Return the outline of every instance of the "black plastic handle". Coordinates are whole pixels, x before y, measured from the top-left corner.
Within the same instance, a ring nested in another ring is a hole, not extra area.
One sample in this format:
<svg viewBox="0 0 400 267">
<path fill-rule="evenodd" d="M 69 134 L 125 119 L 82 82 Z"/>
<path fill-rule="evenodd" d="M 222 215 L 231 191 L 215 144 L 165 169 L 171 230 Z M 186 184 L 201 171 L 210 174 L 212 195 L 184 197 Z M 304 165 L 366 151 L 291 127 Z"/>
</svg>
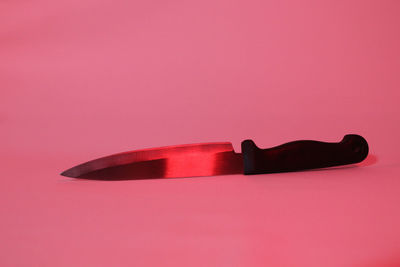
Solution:
<svg viewBox="0 0 400 267">
<path fill-rule="evenodd" d="M 369 150 L 367 141 L 359 135 L 349 134 L 344 137 L 340 143 L 331 143 L 308 140 L 304 140 L 291 142 L 275 147 L 267 149 L 259 149 L 252 140 L 246 140 L 241 143 L 244 165 L 244 174 L 258 174 L 295 171 L 336 166 L 356 163 L 360 162 L 366 158 Z"/>
</svg>

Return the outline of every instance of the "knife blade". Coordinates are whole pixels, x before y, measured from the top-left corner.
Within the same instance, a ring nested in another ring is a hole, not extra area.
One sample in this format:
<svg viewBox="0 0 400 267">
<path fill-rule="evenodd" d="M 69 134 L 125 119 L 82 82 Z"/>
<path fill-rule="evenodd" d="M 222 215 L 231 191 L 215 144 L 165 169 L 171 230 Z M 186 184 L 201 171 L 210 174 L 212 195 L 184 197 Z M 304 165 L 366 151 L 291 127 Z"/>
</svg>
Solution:
<svg viewBox="0 0 400 267">
<path fill-rule="evenodd" d="M 74 178 L 102 180 L 120 180 L 187 177 L 241 174 L 249 175 L 256 174 L 298 171 L 310 169 L 323 168 L 358 163 L 367 157 L 369 149 L 367 141 L 359 135 L 351 134 L 345 136 L 340 142 L 332 143 L 309 140 L 298 140 L 267 149 L 261 149 L 251 140 L 244 140 L 241 144 L 242 153 L 236 153 L 231 143 L 227 142 L 192 144 L 171 146 L 138 150 L 119 153 L 89 161 L 66 170 L 61 175 Z"/>
</svg>

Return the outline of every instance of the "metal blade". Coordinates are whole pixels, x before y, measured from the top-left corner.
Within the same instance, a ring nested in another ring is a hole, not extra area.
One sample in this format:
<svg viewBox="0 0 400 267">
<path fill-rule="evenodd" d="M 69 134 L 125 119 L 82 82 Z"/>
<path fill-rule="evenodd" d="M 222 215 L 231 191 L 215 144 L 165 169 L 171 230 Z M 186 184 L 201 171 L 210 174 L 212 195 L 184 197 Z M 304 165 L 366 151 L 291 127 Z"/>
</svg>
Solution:
<svg viewBox="0 0 400 267">
<path fill-rule="evenodd" d="M 210 143 L 182 145 L 140 150 L 120 153 L 90 161 L 74 167 L 63 172 L 61 175 L 77 178 L 104 180 L 117 180 L 140 179 L 181 177 L 206 176 L 243 173 L 243 168 L 242 155 L 234 152 L 232 144 L 227 141 L 222 143 Z"/>
</svg>

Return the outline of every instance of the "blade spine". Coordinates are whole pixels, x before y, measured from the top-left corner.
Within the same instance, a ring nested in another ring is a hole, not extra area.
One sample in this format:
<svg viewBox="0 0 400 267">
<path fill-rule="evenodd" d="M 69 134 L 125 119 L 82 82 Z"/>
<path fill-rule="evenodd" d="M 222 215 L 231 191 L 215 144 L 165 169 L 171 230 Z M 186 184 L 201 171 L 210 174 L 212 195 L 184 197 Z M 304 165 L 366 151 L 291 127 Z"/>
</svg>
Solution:
<svg viewBox="0 0 400 267">
<path fill-rule="evenodd" d="M 193 146 L 198 146 L 225 145 L 231 145 L 232 147 L 232 143 L 230 142 L 208 142 L 206 143 L 197 143 L 185 144 L 171 145 L 159 147 L 146 148 L 142 149 L 136 149 L 123 152 L 121 152 L 109 155 L 110 156 L 100 157 L 102 158 L 109 157 L 122 154 L 130 153 L 151 151 L 162 150 L 166 150 L 174 148 L 183 148 Z"/>
</svg>

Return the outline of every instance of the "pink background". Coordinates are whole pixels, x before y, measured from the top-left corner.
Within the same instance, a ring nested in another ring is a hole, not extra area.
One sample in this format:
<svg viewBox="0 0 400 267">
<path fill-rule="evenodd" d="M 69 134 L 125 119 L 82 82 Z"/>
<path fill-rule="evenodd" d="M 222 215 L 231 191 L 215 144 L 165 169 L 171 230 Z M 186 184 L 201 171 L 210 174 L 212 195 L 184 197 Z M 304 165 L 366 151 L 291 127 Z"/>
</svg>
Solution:
<svg viewBox="0 0 400 267">
<path fill-rule="evenodd" d="M 400 164 L 399 160 L 400 38 L 400 2 L 395 0 L 340 1 L 258 1 L 254 0 L 224 1 L 170 1 L 18 0 L 0 1 L 0 266 L 322 266 L 391 267 L 400 266 Z M 347 133 L 361 133 L 369 142 L 372 155 L 361 166 L 328 170 L 253 176 L 236 175 L 202 178 L 106 182 L 75 180 L 59 176 L 60 172 L 74 165 L 94 158 L 128 150 L 168 145 L 214 141 L 232 141 L 237 151 L 243 139 L 250 138 L 263 148 L 298 139 L 338 141 Z"/>
</svg>

